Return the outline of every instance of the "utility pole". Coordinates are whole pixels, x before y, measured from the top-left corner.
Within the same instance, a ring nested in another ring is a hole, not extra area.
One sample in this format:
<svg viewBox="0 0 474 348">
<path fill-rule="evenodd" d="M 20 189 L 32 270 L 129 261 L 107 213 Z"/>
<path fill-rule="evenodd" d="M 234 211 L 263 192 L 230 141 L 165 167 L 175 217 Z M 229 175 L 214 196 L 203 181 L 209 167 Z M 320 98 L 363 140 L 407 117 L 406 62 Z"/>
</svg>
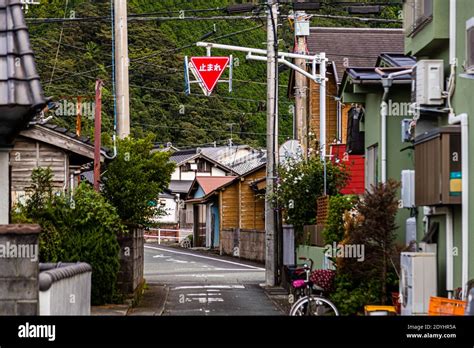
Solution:
<svg viewBox="0 0 474 348">
<path fill-rule="evenodd" d="M 268 0 L 267 17 L 267 134 L 266 138 L 267 146 L 266 190 L 265 211 L 266 254 L 265 275 L 265 280 L 266 286 L 275 286 L 277 277 L 277 235 L 275 211 L 272 202 L 274 189 L 276 160 L 277 160 L 278 138 L 278 85 L 277 64 L 278 55 L 276 51 L 278 43 L 277 38 L 277 25 L 278 5 L 277 0 Z"/>
<path fill-rule="evenodd" d="M 129 98 L 129 68 L 128 45 L 128 31 L 127 8 L 127 0 L 114 0 L 115 44 L 115 59 L 116 67 L 115 71 L 116 89 L 117 117 L 117 132 L 120 139 L 126 138 L 130 133 L 130 121 Z"/>
<path fill-rule="evenodd" d="M 102 97 L 102 87 L 103 83 L 100 79 L 96 81 L 95 93 L 96 93 L 95 99 L 94 132 L 94 189 L 96 192 L 100 192 L 100 160 L 101 138 L 101 119 Z"/>
<path fill-rule="evenodd" d="M 320 145 L 320 157 L 322 161 L 326 162 L 326 82 L 327 82 L 325 78 L 320 84 Z M 324 77 L 326 76 L 326 56 L 324 52 L 320 54 L 320 75 Z M 325 178 L 325 183 L 324 187 L 326 192 L 326 175 Z"/>
<path fill-rule="evenodd" d="M 306 158 L 308 151 L 308 105 L 308 81 L 307 77 L 299 73 L 295 73 L 295 112 L 296 134 L 296 138 L 300 143 L 303 149 L 303 157 Z M 301 54 L 306 54 L 307 50 L 307 43 L 306 38 L 309 34 L 309 16 L 303 11 L 297 11 L 294 16 L 295 30 L 295 43 L 296 53 Z M 295 61 L 295 65 L 304 70 L 306 70 L 306 59 L 297 58 Z"/>
</svg>

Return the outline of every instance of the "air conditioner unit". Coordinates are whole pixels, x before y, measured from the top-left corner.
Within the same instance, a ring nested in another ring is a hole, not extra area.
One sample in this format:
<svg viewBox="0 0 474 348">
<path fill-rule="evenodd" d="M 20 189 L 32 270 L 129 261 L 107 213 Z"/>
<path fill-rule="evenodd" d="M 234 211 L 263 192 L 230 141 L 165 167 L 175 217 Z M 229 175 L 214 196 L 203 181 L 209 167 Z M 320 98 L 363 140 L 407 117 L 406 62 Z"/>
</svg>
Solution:
<svg viewBox="0 0 474 348">
<path fill-rule="evenodd" d="M 418 106 L 438 106 L 444 104 L 443 92 L 444 90 L 444 64 L 443 60 L 419 60 L 416 65 L 416 102 Z"/>
<path fill-rule="evenodd" d="M 415 207 L 415 170 L 402 170 L 401 175 L 401 194 L 402 206 L 405 208 L 411 208 Z"/>
<path fill-rule="evenodd" d="M 437 280 L 436 253 L 431 253 L 403 252 L 401 255 L 401 270 L 400 289 L 401 311 L 401 315 L 426 315 L 428 312 L 430 297 L 437 296 Z"/>
</svg>

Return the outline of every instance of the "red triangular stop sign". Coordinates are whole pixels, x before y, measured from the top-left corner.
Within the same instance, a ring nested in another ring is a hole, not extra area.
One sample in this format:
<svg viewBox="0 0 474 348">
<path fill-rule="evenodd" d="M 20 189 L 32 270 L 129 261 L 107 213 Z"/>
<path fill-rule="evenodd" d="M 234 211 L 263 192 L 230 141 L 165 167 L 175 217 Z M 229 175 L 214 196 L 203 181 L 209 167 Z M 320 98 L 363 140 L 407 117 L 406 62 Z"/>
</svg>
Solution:
<svg viewBox="0 0 474 348">
<path fill-rule="evenodd" d="M 211 93 L 229 63 L 229 57 L 192 57 L 191 62 L 194 66 L 196 72 L 199 76 L 205 87 L 209 93 Z"/>
</svg>

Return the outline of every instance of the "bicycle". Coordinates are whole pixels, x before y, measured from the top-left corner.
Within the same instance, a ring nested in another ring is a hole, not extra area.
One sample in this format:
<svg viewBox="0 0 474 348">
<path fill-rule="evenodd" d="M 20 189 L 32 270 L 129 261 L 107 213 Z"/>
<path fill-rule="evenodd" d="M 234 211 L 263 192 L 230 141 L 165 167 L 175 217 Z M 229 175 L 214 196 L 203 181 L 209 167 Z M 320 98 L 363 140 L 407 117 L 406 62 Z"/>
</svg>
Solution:
<svg viewBox="0 0 474 348">
<path fill-rule="evenodd" d="M 305 263 L 302 269 L 296 270 L 300 274 L 305 273 L 305 279 L 299 279 L 292 281 L 292 286 L 294 293 L 300 294 L 301 297 L 292 305 L 289 315 L 292 316 L 339 316 L 339 313 L 336 307 L 331 301 L 324 297 L 325 290 L 311 281 L 310 278 L 313 267 L 313 260 L 305 257 L 301 257 L 298 259 L 311 262 L 309 267 L 307 263 Z"/>
</svg>

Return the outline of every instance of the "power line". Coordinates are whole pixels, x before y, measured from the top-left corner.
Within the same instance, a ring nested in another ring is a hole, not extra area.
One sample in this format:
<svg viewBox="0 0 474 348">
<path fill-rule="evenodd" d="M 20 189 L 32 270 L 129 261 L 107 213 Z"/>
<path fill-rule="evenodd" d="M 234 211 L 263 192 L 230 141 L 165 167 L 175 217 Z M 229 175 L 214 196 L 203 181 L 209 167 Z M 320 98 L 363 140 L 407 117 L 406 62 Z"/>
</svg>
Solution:
<svg viewBox="0 0 474 348">
<path fill-rule="evenodd" d="M 48 86 L 48 88 L 50 87 L 53 79 L 56 68 L 58 58 L 61 44 L 62 39 L 64 30 L 64 22 L 61 28 L 59 39 L 56 53 L 52 70 Z M 66 18 L 66 16 L 68 5 L 68 0 L 65 0 L 64 18 Z"/>
<path fill-rule="evenodd" d="M 154 21 L 158 22 L 177 21 L 208 21 L 231 20 L 262 20 L 267 17 L 263 16 L 247 15 L 249 16 L 213 16 L 203 17 L 199 16 L 187 17 L 132 17 L 127 20 L 131 23 L 135 22 Z M 80 18 L 27 18 L 26 21 L 31 24 L 60 23 L 69 22 L 74 23 L 97 22 L 109 22 L 111 17 L 82 17 Z M 404 21 L 396 19 L 390 19 L 367 17 L 363 17 L 322 14 L 312 14 L 313 17 L 333 19 L 340 19 L 364 22 L 385 23 L 396 23 L 400 24 Z M 287 18 L 287 15 L 281 15 L 280 18 Z"/>
</svg>

